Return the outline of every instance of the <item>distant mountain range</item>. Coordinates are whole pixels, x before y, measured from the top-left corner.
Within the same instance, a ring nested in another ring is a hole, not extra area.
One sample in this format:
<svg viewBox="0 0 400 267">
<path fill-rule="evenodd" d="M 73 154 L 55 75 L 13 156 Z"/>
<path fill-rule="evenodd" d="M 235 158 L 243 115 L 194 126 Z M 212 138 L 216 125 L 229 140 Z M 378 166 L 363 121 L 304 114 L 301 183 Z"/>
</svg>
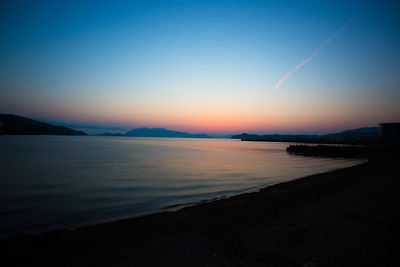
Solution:
<svg viewBox="0 0 400 267">
<path fill-rule="evenodd" d="M 341 131 L 343 132 L 332 133 L 321 135 L 301 135 L 279 134 L 260 135 L 254 134 L 249 134 L 245 133 L 237 135 L 234 135 L 230 138 L 235 139 L 240 139 L 244 141 L 270 141 L 293 142 L 301 142 L 324 143 L 352 143 L 360 141 L 370 141 L 375 139 L 379 137 L 379 127 L 365 127 L 356 129 Z"/>
<path fill-rule="evenodd" d="M 46 123 L 41 122 L 27 118 L 15 115 L 9 114 L 0 114 L 0 134 L 9 135 L 88 135 L 84 132 L 75 130 L 62 126 L 57 126 Z"/>
<path fill-rule="evenodd" d="M 341 138 L 339 137 L 348 138 L 353 138 L 370 137 L 379 136 L 379 127 L 365 127 L 361 128 L 349 130 L 347 130 L 340 132 L 323 135 L 322 137 L 327 138 Z"/>
<path fill-rule="evenodd" d="M 244 133 L 237 135 L 233 135 L 231 139 L 240 139 L 244 141 L 263 141 L 298 142 L 323 143 L 348 143 L 367 142 L 376 140 L 379 136 L 379 127 L 364 127 L 340 132 L 321 135 L 311 135 L 273 134 L 261 135 Z M 0 114 L 0 134 L 11 135 L 88 135 L 84 132 L 62 126 L 58 126 L 11 114 Z M 106 133 L 98 134 L 98 136 L 113 136 L 136 137 L 158 137 L 181 138 L 212 138 L 205 133 L 193 134 L 185 132 L 170 130 L 163 128 L 138 128 L 124 133 Z"/>
<path fill-rule="evenodd" d="M 198 134 L 193 134 L 185 132 L 176 131 L 170 130 L 163 128 L 136 128 L 138 129 L 131 130 L 124 134 L 118 133 L 108 133 L 98 134 L 98 136 L 118 136 L 139 137 L 158 137 L 179 138 L 209 138 L 211 137 L 204 133 Z"/>
</svg>

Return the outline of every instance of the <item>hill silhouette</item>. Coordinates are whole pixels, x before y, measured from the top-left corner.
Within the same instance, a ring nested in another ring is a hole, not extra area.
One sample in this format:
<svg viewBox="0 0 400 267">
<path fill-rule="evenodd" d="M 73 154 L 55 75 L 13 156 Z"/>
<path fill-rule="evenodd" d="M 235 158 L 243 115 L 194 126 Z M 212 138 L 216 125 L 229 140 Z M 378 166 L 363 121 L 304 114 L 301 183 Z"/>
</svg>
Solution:
<svg viewBox="0 0 400 267">
<path fill-rule="evenodd" d="M 185 132 L 170 130 L 163 128 L 148 128 L 142 127 L 144 128 L 137 128 L 127 132 L 125 134 L 117 133 L 108 133 L 96 134 L 99 136 L 116 136 L 137 137 L 157 137 L 178 138 L 209 138 L 211 137 L 206 134 L 202 133 L 198 134 L 193 134 Z"/>
<path fill-rule="evenodd" d="M 0 114 L 0 134 L 11 135 L 88 135 L 84 132 L 75 130 L 62 126 L 57 126 L 50 124 L 41 122 L 28 118 L 10 114 Z"/>
<path fill-rule="evenodd" d="M 379 127 L 364 127 L 362 128 L 347 130 L 340 132 L 327 134 L 322 136 L 322 137 L 329 138 L 340 136 L 346 139 L 353 138 L 372 137 L 379 136 Z"/>
<path fill-rule="evenodd" d="M 262 135 L 243 133 L 238 135 L 234 135 L 230 138 L 235 139 L 240 139 L 243 141 L 266 141 L 289 142 L 299 142 L 322 143 L 343 143 L 374 142 L 379 136 L 379 127 L 364 127 L 362 128 L 347 130 L 340 132 L 318 135 L 296 134 L 270 134 Z"/>
<path fill-rule="evenodd" d="M 164 137 L 185 138 L 209 138 L 209 136 L 208 135 L 203 133 L 199 134 L 192 134 L 185 132 L 170 130 L 163 128 L 138 128 L 128 132 L 125 134 L 126 136 L 139 137 Z"/>
</svg>

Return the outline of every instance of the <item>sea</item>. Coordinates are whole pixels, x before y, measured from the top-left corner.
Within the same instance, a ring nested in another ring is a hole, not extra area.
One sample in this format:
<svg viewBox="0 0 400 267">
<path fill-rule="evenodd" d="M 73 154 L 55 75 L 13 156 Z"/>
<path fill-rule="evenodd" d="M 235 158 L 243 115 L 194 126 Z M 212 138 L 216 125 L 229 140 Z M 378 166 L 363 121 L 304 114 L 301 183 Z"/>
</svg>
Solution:
<svg viewBox="0 0 400 267">
<path fill-rule="evenodd" d="M 224 198 L 246 192 L 256 191 L 261 188 L 301 177 L 356 165 L 366 160 L 354 159 L 308 157 L 288 154 L 285 150 L 290 143 L 276 142 L 246 142 L 228 139 L 154 138 L 79 136 L 0 136 L 0 237 L 7 237 L 27 233 L 36 234 L 46 231 L 65 228 L 71 229 L 83 226 L 168 210 L 174 210 L 201 202 Z"/>
</svg>

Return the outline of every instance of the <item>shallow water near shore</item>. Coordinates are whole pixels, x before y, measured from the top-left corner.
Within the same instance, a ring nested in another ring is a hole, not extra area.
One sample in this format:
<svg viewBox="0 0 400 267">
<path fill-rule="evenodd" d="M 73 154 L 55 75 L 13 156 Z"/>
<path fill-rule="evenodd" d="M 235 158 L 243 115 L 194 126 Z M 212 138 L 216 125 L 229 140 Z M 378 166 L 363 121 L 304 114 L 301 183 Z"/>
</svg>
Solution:
<svg viewBox="0 0 400 267">
<path fill-rule="evenodd" d="M 4 237 L 22 233 L 35 233 L 58 228 L 68 228 L 134 216 L 159 211 L 166 207 L 174 207 L 206 200 L 234 195 L 309 175 L 352 166 L 364 161 L 360 159 L 337 159 L 296 156 L 285 153 L 288 143 L 259 142 L 242 142 L 238 140 L 220 139 L 135 138 L 119 137 L 66 136 L 0 136 L 0 216 L 0 236 Z"/>
</svg>

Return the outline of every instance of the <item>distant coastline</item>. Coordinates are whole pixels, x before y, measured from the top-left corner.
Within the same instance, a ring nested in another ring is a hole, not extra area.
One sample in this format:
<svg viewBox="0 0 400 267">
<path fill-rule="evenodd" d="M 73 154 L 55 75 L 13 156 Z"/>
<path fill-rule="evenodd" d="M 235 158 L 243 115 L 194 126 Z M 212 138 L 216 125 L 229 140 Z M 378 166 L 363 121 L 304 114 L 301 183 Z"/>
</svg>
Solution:
<svg viewBox="0 0 400 267">
<path fill-rule="evenodd" d="M 267 134 L 263 135 L 251 134 L 243 133 L 238 135 L 234 135 L 230 138 L 235 139 L 239 139 L 243 141 L 252 141 L 275 142 L 286 142 L 305 143 L 328 144 L 364 144 L 375 143 L 379 140 L 380 136 L 379 131 L 379 127 L 364 127 L 362 128 L 347 130 L 341 132 L 325 134 L 321 135 L 309 134 Z"/>
<path fill-rule="evenodd" d="M 362 145 L 374 145 L 384 143 L 399 143 L 400 122 L 382 123 L 377 127 L 364 127 L 356 129 L 351 129 L 333 133 L 323 134 L 251 134 L 245 133 L 233 135 L 215 135 L 211 136 L 205 133 L 191 133 L 161 128 L 145 128 L 147 127 L 138 128 L 125 132 L 107 132 L 96 134 L 90 134 L 96 136 L 121 137 L 149 137 L 172 138 L 222 138 L 239 139 L 243 141 L 274 142 L 308 143 L 315 144 L 339 144 Z M 76 135 L 87 136 L 88 134 L 81 130 L 77 130 L 64 126 L 59 126 L 12 114 L 0 114 L 0 135 Z"/>
</svg>

